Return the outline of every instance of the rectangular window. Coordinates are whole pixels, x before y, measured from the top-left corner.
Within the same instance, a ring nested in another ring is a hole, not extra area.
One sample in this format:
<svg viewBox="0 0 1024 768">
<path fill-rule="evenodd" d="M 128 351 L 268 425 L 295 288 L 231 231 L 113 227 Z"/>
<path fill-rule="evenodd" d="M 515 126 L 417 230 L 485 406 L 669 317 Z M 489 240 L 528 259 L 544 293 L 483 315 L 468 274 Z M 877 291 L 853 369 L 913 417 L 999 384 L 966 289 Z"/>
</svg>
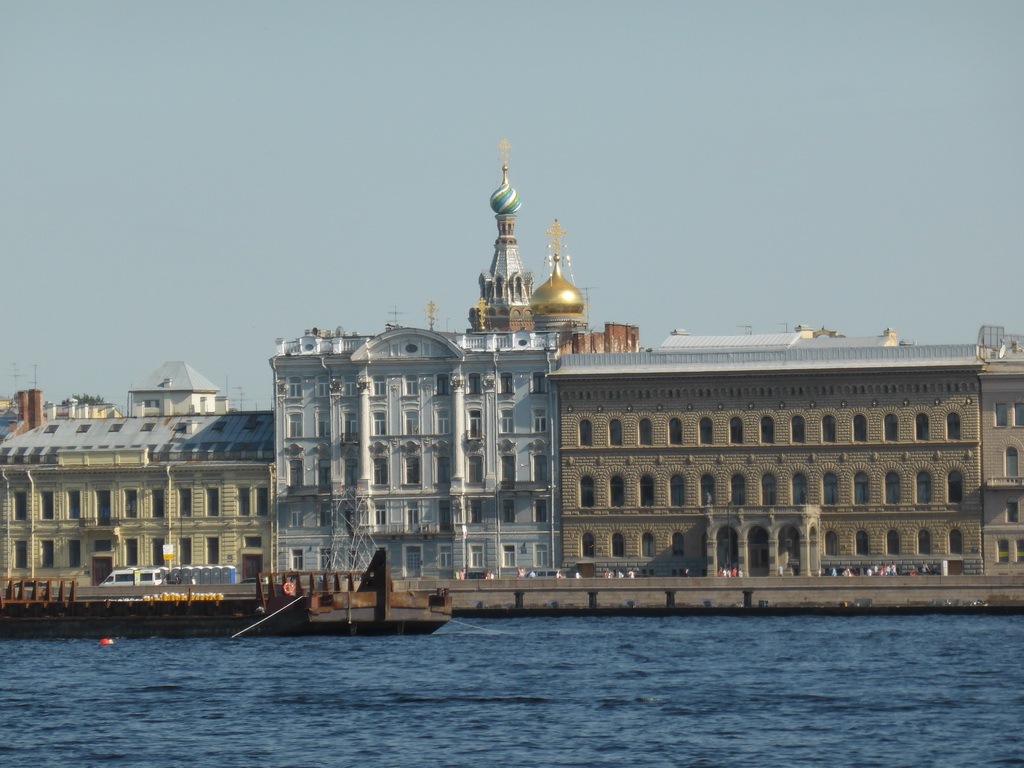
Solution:
<svg viewBox="0 0 1024 768">
<path fill-rule="evenodd" d="M 124 502 L 125 518 L 134 519 L 138 517 L 138 491 L 134 489 L 129 489 L 124 491 Z"/>
<path fill-rule="evenodd" d="M 289 462 L 289 487 L 300 487 L 303 485 L 304 475 L 304 467 L 302 459 L 297 459 Z"/>
<path fill-rule="evenodd" d="M 550 567 L 551 563 L 549 549 L 547 544 L 537 543 L 534 548 L 534 564 L 538 567 Z"/>
<path fill-rule="evenodd" d="M 349 458 L 344 461 L 344 483 L 346 486 L 353 487 L 357 485 L 358 477 L 358 460 Z"/>
<path fill-rule="evenodd" d="M 510 434 L 514 432 L 514 413 L 512 409 L 503 409 L 500 413 L 500 421 L 499 432 L 503 434 Z"/>
<path fill-rule="evenodd" d="M 503 455 L 501 458 L 501 478 L 502 482 L 511 483 L 516 480 L 516 456 Z"/>
<path fill-rule="evenodd" d="M 1019 502 L 1016 497 L 1012 497 L 1007 500 L 1007 522 L 1014 523 L 1019 522 Z"/>
<path fill-rule="evenodd" d="M 414 374 L 407 374 L 404 378 L 404 393 L 408 396 L 414 396 L 419 394 L 419 383 L 418 376 Z"/>
<path fill-rule="evenodd" d="M 288 380 L 288 396 L 294 398 L 298 398 L 302 396 L 302 382 L 301 377 L 290 377 Z"/>
<path fill-rule="evenodd" d="M 137 566 L 139 563 L 138 539 L 134 538 L 125 539 L 125 564 L 128 566 Z"/>
<path fill-rule="evenodd" d="M 290 512 L 290 527 L 295 528 L 303 527 L 304 523 L 304 516 L 302 508 L 292 508 Z"/>
<path fill-rule="evenodd" d="M 418 502 L 408 502 L 406 508 L 406 523 L 409 530 L 414 530 L 420 523 L 420 510 Z"/>
<path fill-rule="evenodd" d="M 96 500 L 99 520 L 109 520 L 111 517 L 111 492 L 108 490 L 96 491 Z"/>
<path fill-rule="evenodd" d="M 505 523 L 514 524 L 516 521 L 515 507 L 514 500 L 510 499 L 506 499 L 502 501 L 502 522 Z"/>
<path fill-rule="evenodd" d="M 537 499 L 534 503 L 534 522 L 539 523 L 548 523 L 548 514 L 547 499 Z"/>
<path fill-rule="evenodd" d="M 442 531 L 449 531 L 453 530 L 453 522 L 451 510 L 451 505 L 449 501 L 441 501 L 438 506 L 439 526 Z"/>
<path fill-rule="evenodd" d="M 408 485 L 419 485 L 421 481 L 420 478 L 420 461 L 419 457 L 412 456 L 405 459 L 405 483 Z"/>
<path fill-rule="evenodd" d="M 386 378 L 383 376 L 373 376 L 373 394 L 376 396 L 384 396 L 386 393 Z"/>
<path fill-rule="evenodd" d="M 1009 540 L 998 540 L 997 544 L 998 556 L 998 563 L 1009 563 Z"/>
<path fill-rule="evenodd" d="M 67 496 L 69 519 L 79 519 L 81 516 L 81 492 L 76 490 L 72 491 L 68 491 Z"/>
<path fill-rule="evenodd" d="M 535 408 L 533 411 L 533 432 L 547 432 L 547 427 L 546 410 L 542 408 Z"/>
<path fill-rule="evenodd" d="M 151 541 L 151 565 L 160 566 L 164 564 L 164 558 L 163 554 L 164 542 L 164 538 L 153 538 Z"/>
<path fill-rule="evenodd" d="M 380 411 L 376 411 L 372 414 L 373 426 L 373 434 L 376 436 L 382 436 L 387 434 L 386 423 L 386 416 L 385 412 Z"/>
<path fill-rule="evenodd" d="M 248 486 L 240 486 L 236 488 L 237 510 L 238 516 L 250 516 L 251 512 L 250 506 L 251 502 L 250 490 Z"/>
<path fill-rule="evenodd" d="M 548 460 L 546 455 L 536 453 L 533 457 L 534 481 L 538 483 L 544 483 L 548 482 Z"/>
<path fill-rule="evenodd" d="M 318 513 L 318 525 L 321 527 L 330 527 L 332 524 L 331 505 L 326 503 L 322 504 L 319 504 L 317 509 Z"/>
<path fill-rule="evenodd" d="M 468 475 L 467 481 L 470 483 L 482 483 L 484 471 L 483 468 L 483 457 L 478 455 L 472 455 L 467 457 Z"/>
<path fill-rule="evenodd" d="M 325 411 L 318 411 L 316 415 L 316 433 L 318 437 L 330 437 L 331 432 L 330 425 L 329 413 Z"/>
<path fill-rule="evenodd" d="M 27 541 L 21 540 L 15 542 L 15 567 L 19 569 L 26 569 L 28 566 L 28 545 Z"/>
<path fill-rule="evenodd" d="M 218 537 L 207 537 L 206 542 L 206 564 L 216 564 L 220 562 L 220 541 Z"/>
<path fill-rule="evenodd" d="M 41 568 L 55 568 L 54 553 L 54 541 L 50 540 L 41 540 Z"/>
<path fill-rule="evenodd" d="M 303 419 L 301 413 L 293 413 L 289 414 L 288 423 L 288 436 L 292 438 L 303 437 Z"/>
<path fill-rule="evenodd" d="M 375 505 L 375 526 L 387 526 L 387 513 L 386 506 L 382 504 Z"/>
<path fill-rule="evenodd" d="M 482 411 L 474 409 L 469 411 L 469 437 L 475 439 L 482 438 Z"/>
<path fill-rule="evenodd" d="M 358 439 L 358 421 L 354 412 L 345 412 L 342 417 L 344 426 L 344 439 L 347 441 L 354 441 Z"/>
<path fill-rule="evenodd" d="M 51 491 L 45 491 L 40 493 L 41 507 L 41 520 L 54 520 L 55 516 L 54 493 Z"/>
<path fill-rule="evenodd" d="M 355 378 L 351 377 L 345 377 L 343 381 L 343 396 L 348 397 L 354 397 L 357 393 L 357 384 Z"/>
<path fill-rule="evenodd" d="M 96 539 L 93 546 L 95 552 L 111 552 L 113 549 L 112 540 L 108 539 Z"/>
<path fill-rule="evenodd" d="M 405 412 L 404 416 L 405 434 L 410 435 L 414 435 L 419 434 L 419 412 L 414 410 L 410 410 Z"/>
<path fill-rule="evenodd" d="M 321 571 L 327 571 L 331 569 L 331 552 L 330 548 L 320 548 L 319 553 L 319 566 Z"/>
<path fill-rule="evenodd" d="M 327 377 L 319 377 L 317 380 L 317 397 L 327 397 L 329 394 L 329 381 Z"/>
<path fill-rule="evenodd" d="M 1014 403 L 1014 426 L 1024 426 L 1024 403 Z"/>
<path fill-rule="evenodd" d="M 28 493 L 23 491 L 19 491 L 14 493 L 14 519 L 18 521 L 27 521 L 28 517 Z"/>
<path fill-rule="evenodd" d="M 470 548 L 470 567 L 475 568 L 482 568 L 484 564 L 484 550 L 482 545 L 472 545 Z"/>
<path fill-rule="evenodd" d="M 451 458 L 448 456 L 436 456 L 436 482 L 439 484 L 447 484 L 451 482 Z"/>
<path fill-rule="evenodd" d="M 516 568 L 516 548 L 514 544 L 503 545 L 503 567 L 508 568 Z"/>
<path fill-rule="evenodd" d="M 220 515 L 220 496 L 218 488 L 206 488 L 206 512 L 208 517 L 216 517 Z"/>
<path fill-rule="evenodd" d="M 151 494 L 151 513 L 153 518 L 164 518 L 166 514 L 165 501 L 165 494 L 163 489 L 154 489 Z"/>
<path fill-rule="evenodd" d="M 256 488 L 257 500 L 257 516 L 269 516 L 269 489 L 265 487 Z"/>
<path fill-rule="evenodd" d="M 319 461 L 318 468 L 318 484 L 320 488 L 327 488 L 330 486 L 332 476 L 331 463 L 329 459 L 325 459 Z"/>
<path fill-rule="evenodd" d="M 373 461 L 374 468 L 373 483 L 379 485 L 383 485 L 388 483 L 388 467 L 387 458 L 375 458 Z"/>
<path fill-rule="evenodd" d="M 446 409 L 438 409 L 436 412 L 436 434 L 448 435 L 451 431 L 451 421 L 450 410 Z"/>
<path fill-rule="evenodd" d="M 479 524 L 483 522 L 483 503 L 481 499 L 470 499 L 470 518 L 469 522 L 472 524 Z"/>
<path fill-rule="evenodd" d="M 178 564 L 183 565 L 192 565 L 193 560 L 192 553 L 192 539 L 187 537 L 179 539 L 179 549 Z"/>
<path fill-rule="evenodd" d="M 244 547 L 246 548 L 255 549 L 262 548 L 262 536 L 244 536 Z"/>
<path fill-rule="evenodd" d="M 451 545 L 439 545 L 438 550 L 438 569 L 451 569 L 453 566 L 452 553 L 452 549 Z"/>
<path fill-rule="evenodd" d="M 301 548 L 291 549 L 291 570 L 300 571 L 304 570 L 304 552 Z"/>
<path fill-rule="evenodd" d="M 178 498 L 179 516 L 185 518 L 192 517 L 192 491 L 188 488 L 182 488 L 178 490 Z"/>
<path fill-rule="evenodd" d="M 546 374 L 542 372 L 534 372 L 532 378 L 532 393 L 542 393 L 546 392 Z"/>
<path fill-rule="evenodd" d="M 436 378 L 436 393 L 439 395 L 449 395 L 449 378 L 448 374 L 438 374 Z"/>
<path fill-rule="evenodd" d="M 995 426 L 1000 427 L 1008 426 L 1008 406 L 1004 403 L 997 403 L 995 406 Z"/>
<path fill-rule="evenodd" d="M 500 378 L 501 384 L 501 394 L 514 394 L 514 381 L 512 373 L 502 373 Z"/>
<path fill-rule="evenodd" d="M 482 390 L 481 383 L 481 378 L 480 374 L 470 374 L 468 377 L 468 394 L 481 394 Z"/>
<path fill-rule="evenodd" d="M 68 564 L 70 568 L 77 568 L 81 567 L 81 541 L 76 539 L 68 540 Z"/>
</svg>

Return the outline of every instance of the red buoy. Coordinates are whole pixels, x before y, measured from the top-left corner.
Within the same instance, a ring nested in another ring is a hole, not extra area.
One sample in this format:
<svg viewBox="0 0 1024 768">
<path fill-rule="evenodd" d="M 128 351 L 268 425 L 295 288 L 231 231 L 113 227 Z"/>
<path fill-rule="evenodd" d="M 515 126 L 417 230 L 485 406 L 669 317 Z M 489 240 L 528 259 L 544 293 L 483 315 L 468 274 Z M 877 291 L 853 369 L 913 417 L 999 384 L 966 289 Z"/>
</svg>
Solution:
<svg viewBox="0 0 1024 768">
<path fill-rule="evenodd" d="M 104 638 L 100 640 L 100 645 L 105 646 L 109 646 L 114 645 L 114 640 L 110 638 Z"/>
</svg>

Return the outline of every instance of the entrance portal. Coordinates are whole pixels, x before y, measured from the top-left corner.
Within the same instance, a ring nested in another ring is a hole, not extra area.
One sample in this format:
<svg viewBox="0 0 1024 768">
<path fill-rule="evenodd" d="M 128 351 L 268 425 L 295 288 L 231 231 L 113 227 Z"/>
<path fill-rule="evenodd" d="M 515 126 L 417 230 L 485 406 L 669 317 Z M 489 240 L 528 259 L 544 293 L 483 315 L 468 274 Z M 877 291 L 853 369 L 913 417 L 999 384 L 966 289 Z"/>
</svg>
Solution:
<svg viewBox="0 0 1024 768">
<path fill-rule="evenodd" d="M 726 526 L 719 530 L 717 536 L 717 564 L 719 568 L 731 568 L 738 563 L 738 537 L 736 532 L 733 528 Z"/>
<path fill-rule="evenodd" d="M 764 528 L 758 526 L 752 529 L 748 535 L 749 571 L 750 576 L 769 576 L 769 534 Z"/>
</svg>

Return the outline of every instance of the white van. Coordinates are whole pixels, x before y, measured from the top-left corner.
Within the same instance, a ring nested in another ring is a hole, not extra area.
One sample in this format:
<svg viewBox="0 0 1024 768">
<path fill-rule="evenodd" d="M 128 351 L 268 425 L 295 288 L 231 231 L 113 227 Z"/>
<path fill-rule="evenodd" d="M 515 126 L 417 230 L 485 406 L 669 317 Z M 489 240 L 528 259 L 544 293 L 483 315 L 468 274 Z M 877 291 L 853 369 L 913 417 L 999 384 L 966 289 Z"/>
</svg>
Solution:
<svg viewBox="0 0 1024 768">
<path fill-rule="evenodd" d="M 163 584 L 168 571 L 165 567 L 141 567 L 139 568 L 126 568 L 113 570 L 103 582 L 99 586 L 153 586 Z"/>
</svg>

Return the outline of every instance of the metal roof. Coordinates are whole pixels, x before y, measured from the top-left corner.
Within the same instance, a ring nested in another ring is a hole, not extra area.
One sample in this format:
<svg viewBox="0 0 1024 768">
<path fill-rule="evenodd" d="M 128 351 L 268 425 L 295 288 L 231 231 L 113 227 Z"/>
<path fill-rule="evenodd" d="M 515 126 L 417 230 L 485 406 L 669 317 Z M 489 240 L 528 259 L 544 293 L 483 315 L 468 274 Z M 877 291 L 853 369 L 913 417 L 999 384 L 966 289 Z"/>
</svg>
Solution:
<svg viewBox="0 0 1024 768">
<path fill-rule="evenodd" d="M 130 392 L 143 391 L 183 391 L 206 392 L 220 392 L 218 387 L 186 363 L 181 361 L 169 361 L 160 366 L 132 388 Z"/>
</svg>

